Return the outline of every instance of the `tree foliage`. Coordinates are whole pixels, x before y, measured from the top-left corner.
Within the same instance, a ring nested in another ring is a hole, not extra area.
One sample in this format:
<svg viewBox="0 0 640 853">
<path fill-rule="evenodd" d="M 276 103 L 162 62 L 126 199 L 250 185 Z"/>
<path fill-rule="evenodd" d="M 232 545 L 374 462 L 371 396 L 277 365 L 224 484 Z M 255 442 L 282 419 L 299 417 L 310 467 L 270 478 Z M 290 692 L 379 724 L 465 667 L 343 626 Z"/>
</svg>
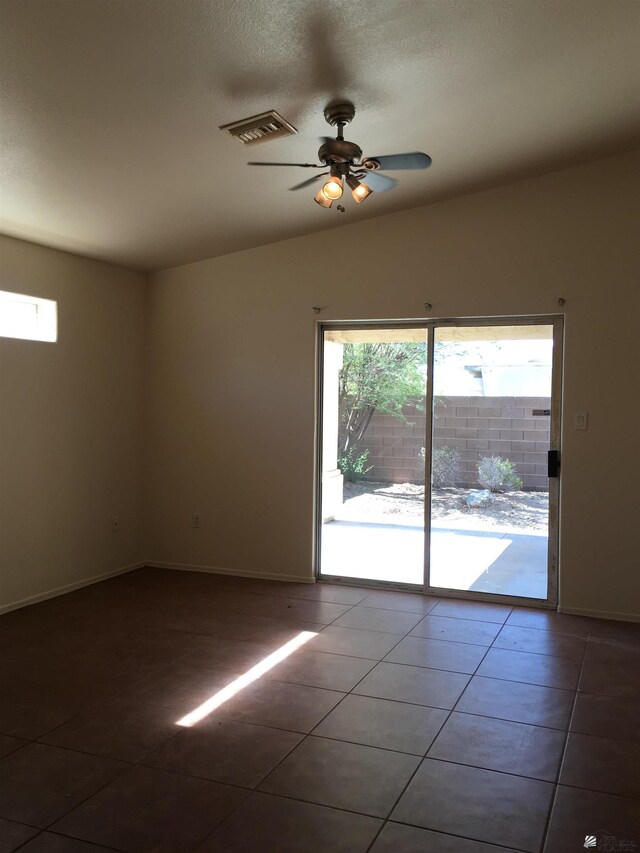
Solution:
<svg viewBox="0 0 640 853">
<path fill-rule="evenodd" d="M 426 343 L 399 343 L 379 342 L 345 344 L 339 382 L 340 405 L 342 422 L 339 455 L 345 455 L 361 441 L 375 411 L 395 417 L 406 423 L 402 410 L 408 404 L 424 398 L 425 387 L 424 366 L 426 362 Z"/>
</svg>

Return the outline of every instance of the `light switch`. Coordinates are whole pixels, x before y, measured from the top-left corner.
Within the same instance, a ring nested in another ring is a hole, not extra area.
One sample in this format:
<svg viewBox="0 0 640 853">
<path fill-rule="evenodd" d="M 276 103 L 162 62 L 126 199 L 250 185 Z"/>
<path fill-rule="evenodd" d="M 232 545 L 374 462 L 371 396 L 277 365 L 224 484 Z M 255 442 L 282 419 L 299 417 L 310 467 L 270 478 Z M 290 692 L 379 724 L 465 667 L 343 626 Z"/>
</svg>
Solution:
<svg viewBox="0 0 640 853">
<path fill-rule="evenodd" d="M 579 412 L 575 413 L 574 420 L 574 430 L 588 430 L 588 412 Z"/>
</svg>

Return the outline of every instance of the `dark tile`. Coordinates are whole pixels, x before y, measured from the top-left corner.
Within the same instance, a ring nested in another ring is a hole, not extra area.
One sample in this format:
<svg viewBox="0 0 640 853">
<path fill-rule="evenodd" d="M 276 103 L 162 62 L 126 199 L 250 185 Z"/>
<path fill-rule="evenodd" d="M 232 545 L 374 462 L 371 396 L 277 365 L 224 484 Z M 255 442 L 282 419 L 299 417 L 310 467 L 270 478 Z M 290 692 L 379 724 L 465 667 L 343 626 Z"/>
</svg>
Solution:
<svg viewBox="0 0 640 853">
<path fill-rule="evenodd" d="M 583 666 L 579 686 L 580 691 L 596 695 L 634 699 L 640 699 L 640 668 L 635 664 L 616 665 L 609 662 L 591 661 L 586 661 Z"/>
<path fill-rule="evenodd" d="M 218 627 L 213 633 L 223 636 L 235 637 L 248 642 L 266 642 L 272 644 L 272 652 L 292 640 L 302 632 L 321 632 L 326 625 L 310 621 L 296 620 L 289 622 L 279 618 L 248 616 L 238 616 L 234 614 L 228 614 L 224 624 L 219 632 Z"/>
<path fill-rule="evenodd" d="M 293 598 L 285 598 L 255 595 L 254 599 L 257 605 L 258 600 L 262 599 L 261 603 L 255 607 L 254 612 L 275 618 L 289 619 L 298 619 L 325 625 L 329 624 L 348 611 L 352 605 L 333 603 L 328 601 Z"/>
<path fill-rule="evenodd" d="M 22 739 L 4 735 L 0 735 L 0 758 L 1 758 L 15 751 L 29 742 L 29 741 Z"/>
<path fill-rule="evenodd" d="M 640 669 L 640 645 L 616 639 L 594 639 L 590 637 L 586 645 L 584 660 L 588 663 L 599 662 L 613 665 L 632 666 Z"/>
<path fill-rule="evenodd" d="M 428 753 L 428 757 L 547 781 L 556 781 L 565 740 L 565 733 L 558 730 L 497 719 L 454 712 L 449 718 Z"/>
<path fill-rule="evenodd" d="M 143 704 L 139 705 L 115 700 L 89 709 L 84 713 L 42 737 L 41 742 L 134 763 L 164 741 L 174 736 L 177 732 L 175 715 L 165 708 Z"/>
<path fill-rule="evenodd" d="M 640 744 L 580 734 L 571 733 L 568 739 L 560 777 L 561 784 L 574 787 L 581 788 L 640 799 Z"/>
<path fill-rule="evenodd" d="M 599 696 L 578 692 L 570 727 L 571 731 L 603 737 L 618 739 L 640 743 L 640 697 L 635 699 L 618 697 Z"/>
<path fill-rule="evenodd" d="M 538 853 L 541 844 L 553 789 L 553 784 L 502 773 L 425 759 L 392 813 L 393 820 L 408 823 L 443 832 L 453 833 L 476 840 Z"/>
<path fill-rule="evenodd" d="M 314 584 L 297 584 L 292 587 L 286 582 L 278 582 L 288 595 L 309 599 L 315 599 L 334 603 L 354 605 L 363 601 L 370 593 L 369 589 L 346 585 L 332 584 L 320 581 Z"/>
<path fill-rule="evenodd" d="M 259 681 L 242 690 L 233 698 L 216 709 L 215 716 L 226 717 L 241 721 L 304 733 L 309 732 L 343 697 L 345 693 L 287 683 Z"/>
<path fill-rule="evenodd" d="M 209 718 L 191 728 L 186 729 L 144 759 L 144 764 L 193 776 L 245 787 L 254 787 L 303 739 L 301 734 L 217 718 Z"/>
<path fill-rule="evenodd" d="M 551 631 L 581 637 L 587 637 L 593 620 L 586 617 L 563 614 L 549 610 L 515 607 L 505 623 L 510 625 Z"/>
<path fill-rule="evenodd" d="M 415 637 L 406 637 L 385 657 L 385 661 L 470 674 L 474 673 L 487 652 L 486 647 L 461 643 Z"/>
<path fill-rule="evenodd" d="M 304 649 L 300 649 L 264 675 L 265 680 L 286 682 L 347 692 L 353 688 L 376 664 L 373 660 Z"/>
<path fill-rule="evenodd" d="M 355 606 L 332 624 L 341 627 L 350 627 L 397 634 L 405 634 L 419 622 L 421 618 L 420 614 L 366 607 Z"/>
<path fill-rule="evenodd" d="M 329 626 L 306 644 L 309 650 L 348 655 L 375 660 L 381 660 L 396 644 L 403 637 L 401 635 L 350 628 Z"/>
<path fill-rule="evenodd" d="M 447 711 L 413 704 L 354 695 L 348 695 L 314 730 L 314 735 L 410 753 L 424 755 L 447 718 Z"/>
<path fill-rule="evenodd" d="M 392 822 L 388 822 L 385 826 L 371 849 L 371 853 L 428 853 L 472 853 L 514 853 L 503 846 L 499 847 L 450 835 Z"/>
<path fill-rule="evenodd" d="M 34 739 L 74 717 L 88 703 L 71 690 L 67 696 L 62 692 L 43 685 L 14 681 L 3 681 L 0 685 L 0 732 L 16 737 Z"/>
<path fill-rule="evenodd" d="M 442 600 L 432 609 L 432 615 L 504 624 L 512 609 L 510 605 L 492 604 L 472 601 Z"/>
<path fill-rule="evenodd" d="M 39 830 L 29 826 L 0 818 L 0 853 L 12 853 L 29 839 L 38 834 Z"/>
<path fill-rule="evenodd" d="M 596 849 L 605 850 L 635 850 L 640 844 L 640 811 L 637 800 L 572 788 L 559 786 L 555 797 L 544 853 L 568 853 L 573 850 L 580 851 L 584 849 L 586 835 L 596 836 Z M 620 846 L 626 841 L 626 846 Z"/>
<path fill-rule="evenodd" d="M 256 579 L 236 578 L 237 586 L 242 589 L 246 588 L 248 582 L 253 592 L 259 594 L 309 600 L 325 601 L 340 604 L 354 605 L 360 602 L 369 594 L 370 590 L 348 584 L 337 584 L 326 581 L 319 581 L 315 583 L 303 583 L 276 581 L 267 581 Z"/>
<path fill-rule="evenodd" d="M 417 593 L 386 591 L 378 591 L 371 593 L 360 602 L 360 606 L 385 609 L 421 614 L 425 614 L 431 611 L 441 599 L 424 594 Z"/>
<path fill-rule="evenodd" d="M 66 690 L 70 694 L 80 688 L 94 699 L 111 696 L 133 686 L 142 679 L 150 676 L 159 671 L 167 663 L 145 653 L 131 654 L 115 644 L 113 648 L 103 649 L 96 649 L 83 638 L 80 648 L 72 653 L 62 651 L 53 656 L 48 654 L 43 656 L 30 667 L 28 675 L 33 682 L 57 687 L 59 691 Z"/>
<path fill-rule="evenodd" d="M 241 789 L 172 773 L 157 769 L 139 766 L 132 769 L 56 823 L 51 830 L 131 853 L 145 853 L 161 849 L 169 851 L 188 851 L 199 842 L 243 800 L 247 793 Z"/>
<path fill-rule="evenodd" d="M 270 774 L 259 788 L 264 791 L 379 817 L 386 816 L 419 763 L 419 759 L 413 756 L 365 746 L 313 737 L 308 737 Z"/>
<path fill-rule="evenodd" d="M 349 610 L 358 601 L 334 601 L 322 594 L 311 597 L 294 596 L 287 600 L 287 613 L 282 614 L 285 619 L 290 612 L 296 617 L 312 622 L 328 624 Z M 348 597 L 362 597 L 362 593 L 358 593 Z M 338 597 L 337 594 L 331 597 Z"/>
<path fill-rule="evenodd" d="M 415 636 L 452 641 L 485 646 L 490 646 L 500 630 L 500 625 L 488 622 L 479 622 L 471 620 L 432 615 L 427 615 L 422 620 L 409 634 Z"/>
<path fill-rule="evenodd" d="M 183 716 L 210 698 L 237 678 L 242 673 L 223 666 L 206 667 L 183 661 L 142 681 L 135 687 L 124 692 L 119 698 L 131 704 L 141 707 L 152 706 L 170 709 L 176 718 Z"/>
<path fill-rule="evenodd" d="M 0 763 L 0 814 L 4 817 L 43 828 L 103 787 L 126 769 L 126 764 L 108 759 L 34 743 L 4 758 Z"/>
<path fill-rule="evenodd" d="M 567 635 L 556 632 L 506 625 L 501 630 L 492 647 L 505 649 L 567 658 L 576 662 L 581 662 L 587 641 L 583 638 Z"/>
<path fill-rule="evenodd" d="M 185 663 L 190 663 L 196 666 L 233 672 L 245 672 L 261 661 L 275 650 L 272 644 L 261 642 L 247 642 L 237 638 L 221 637 L 209 637 L 199 636 L 197 645 L 183 658 Z"/>
<path fill-rule="evenodd" d="M 482 676 L 571 690 L 576 688 L 580 671 L 580 665 L 571 660 L 545 655 L 491 648 L 476 673 Z"/>
<path fill-rule="evenodd" d="M 568 728 L 575 693 L 569 691 L 527 684 L 480 677 L 473 678 L 456 706 L 457 711 L 564 730 Z"/>
<path fill-rule="evenodd" d="M 295 620 L 304 620 L 325 625 L 335 620 L 350 608 L 350 604 L 339 604 L 320 600 L 289 597 L 283 595 L 258 594 L 246 592 L 233 594 L 229 596 L 216 596 L 212 601 L 212 607 L 219 611 L 224 610 L 225 613 L 273 618 L 290 621 Z"/>
<path fill-rule="evenodd" d="M 614 640 L 625 643 L 636 648 L 640 648 L 640 622 L 632 622 L 598 619 L 594 619 L 591 626 L 590 639 L 607 639 Z"/>
<path fill-rule="evenodd" d="M 221 612 L 212 609 L 211 605 L 206 604 L 199 607 L 191 606 L 185 607 L 182 612 L 174 608 L 166 613 L 159 621 L 162 626 L 178 631 L 191 632 L 206 635 L 240 639 L 246 642 L 261 642 L 273 644 L 274 650 L 294 638 L 302 631 L 321 631 L 325 625 L 296 619 L 287 620 L 279 618 L 237 613 L 227 609 Z"/>
<path fill-rule="evenodd" d="M 20 853 L 119 853 L 112 848 L 107 848 L 101 845 L 97 845 L 87 842 L 48 832 L 43 832 L 25 846 L 20 849 Z"/>
<path fill-rule="evenodd" d="M 197 853 L 268 853 L 273 850 L 282 853 L 365 853 L 379 828 L 381 821 L 374 818 L 261 793 L 252 793 L 197 849 Z"/>
<path fill-rule="evenodd" d="M 382 661 L 352 690 L 356 694 L 389 699 L 447 709 L 452 709 L 469 682 L 469 675 L 387 662 Z"/>
</svg>

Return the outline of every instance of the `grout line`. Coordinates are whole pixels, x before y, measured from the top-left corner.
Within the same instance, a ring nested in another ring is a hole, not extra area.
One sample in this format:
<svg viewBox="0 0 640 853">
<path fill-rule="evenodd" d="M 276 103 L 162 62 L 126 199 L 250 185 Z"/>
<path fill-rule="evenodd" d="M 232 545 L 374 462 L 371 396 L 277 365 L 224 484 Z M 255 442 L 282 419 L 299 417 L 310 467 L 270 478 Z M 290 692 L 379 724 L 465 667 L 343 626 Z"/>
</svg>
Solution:
<svg viewBox="0 0 640 853">
<path fill-rule="evenodd" d="M 353 693 L 356 689 L 378 664 L 383 663 L 391 663 L 396 666 L 416 667 L 414 664 L 397 663 L 385 659 L 401 642 L 409 636 L 413 636 L 417 639 L 433 639 L 443 642 L 448 642 L 456 644 L 475 646 L 479 648 L 485 648 L 479 644 L 467 643 L 460 643 L 454 640 L 439 640 L 439 638 L 420 638 L 410 633 L 416 626 L 403 634 L 374 631 L 374 633 L 389 636 L 399 636 L 398 640 L 382 659 L 361 658 L 361 656 L 345 654 L 341 652 L 330 652 L 324 651 L 315 653 L 324 654 L 331 654 L 340 657 L 350 657 L 356 659 L 367 660 L 372 664 L 370 668 L 351 688 L 348 692 L 335 690 L 334 688 L 320 688 L 315 685 L 302 685 L 295 682 L 280 682 L 276 679 L 269 679 L 273 682 L 291 684 L 295 686 L 302 686 L 317 689 L 321 689 L 344 694 L 341 700 L 323 716 L 321 720 L 308 733 L 294 732 L 298 735 L 302 735 L 300 742 L 283 757 L 270 771 L 258 785 L 262 784 L 276 768 L 292 754 L 308 737 L 323 738 L 337 742 L 356 743 L 352 741 L 345 741 L 341 739 L 329 737 L 327 738 L 323 735 L 313 734 L 325 719 L 338 708 L 341 703 L 348 695 L 365 696 L 367 694 Z M 452 670 L 435 670 L 433 671 L 450 672 L 468 677 L 468 682 L 457 701 L 452 709 L 438 709 L 448 712 L 435 737 L 431 740 L 431 744 L 423 756 L 377 746 L 373 746 L 370 744 L 356 744 L 358 745 L 398 753 L 398 754 L 421 758 L 416 769 L 404 787 L 401 793 L 394 803 L 386 818 L 382 818 L 382 823 L 378 833 L 371 843 L 369 850 L 375 842 L 380 833 L 388 822 L 391 814 L 413 780 L 420 767 L 428 756 L 430 750 L 453 713 L 467 714 L 470 712 L 455 711 L 455 707 L 460 701 L 474 678 L 486 677 L 477 675 L 478 670 L 490 650 L 494 648 L 502 648 L 494 645 L 499 635 L 498 633 L 489 647 L 486 648 L 485 652 L 473 673 L 458 673 Z M 584 640 L 584 645 L 576 687 L 572 690 L 567 688 L 554 687 L 546 685 L 535 684 L 531 685 L 550 690 L 560 690 L 566 693 L 573 692 L 573 701 L 570 719 L 566 731 L 559 729 L 553 729 L 549 726 L 541 726 L 541 728 L 546 728 L 556 731 L 564 731 L 565 736 L 562 754 L 562 764 L 566 756 L 566 749 L 570 732 L 569 730 L 575 711 L 575 707 L 579 690 L 580 681 L 584 667 L 587 644 L 591 637 L 591 631 L 593 623 L 590 620 L 588 628 L 587 637 L 577 637 L 574 635 L 562 633 L 543 628 L 536 628 L 532 630 L 546 630 L 549 634 L 553 635 L 557 634 L 561 637 L 569 637 Z M 74 805 L 70 811 L 80 808 L 85 802 L 98 794 L 136 766 L 150 766 L 143 763 L 147 756 L 183 732 L 179 730 L 165 740 L 161 741 L 137 761 L 133 762 L 120 759 L 114 759 L 109 756 L 99 755 L 96 757 L 106 760 L 117 761 L 122 764 L 127 765 L 120 773 L 103 786 L 82 801 Z M 186 777 L 200 779 L 213 783 L 222 784 L 245 791 L 247 791 L 247 795 L 226 815 L 211 829 L 207 831 L 206 839 L 240 806 L 253 791 L 267 795 L 267 792 L 261 792 L 257 791 L 257 786 L 253 789 L 244 788 L 244 786 L 232 785 L 229 783 L 221 783 L 216 780 L 207 779 L 178 771 L 172 770 L 165 770 L 162 768 L 154 768 L 167 772 Z M 331 626 L 344 615 L 350 612 L 354 607 L 358 607 L 372 593 L 370 593 L 359 602 L 347 605 L 336 602 L 328 602 L 313 598 L 297 598 L 285 595 L 272 597 L 281 599 L 292 598 L 296 601 L 304 601 L 315 604 L 325 604 L 342 606 L 347 608 L 343 612 L 332 621 L 324 625 L 320 628 L 320 632 L 326 627 Z M 191 654 L 193 650 L 179 654 L 174 660 L 160 664 L 155 672 L 143 676 L 132 683 L 139 684 L 156 677 L 161 673 L 169 671 L 179 662 L 187 658 Z M 555 783 L 551 783 L 554 787 L 543 835 L 543 844 L 545 842 L 559 786 L 559 781 L 562 770 L 562 765 L 560 763 Z M 69 723 L 86 713 L 87 708 L 97 704 L 101 701 L 100 697 L 95 697 L 85 705 L 80 711 L 69 719 L 40 735 L 39 739 L 61 727 Z M 29 743 L 38 743 L 58 749 L 64 749 L 71 752 L 75 752 L 93 756 L 95 753 L 85 753 L 81 750 L 52 744 L 45 744 L 40 740 L 32 740 L 28 738 L 17 736 L 20 740 L 26 741 L 26 743 L 13 752 L 17 752 Z M 162 633 L 175 631 L 176 632 L 192 636 L 192 632 L 172 628 L 163 626 L 146 626 L 143 624 L 140 632 L 144 632 L 147 627 L 151 630 L 156 630 Z M 244 640 L 240 637 L 236 636 L 225 637 L 225 635 L 209 634 L 200 634 L 196 633 L 195 636 L 201 636 L 215 640 L 221 638 L 236 640 L 239 642 L 250 643 L 250 640 Z M 262 727 L 276 729 L 280 731 L 292 731 L 289 729 L 277 729 L 277 727 L 241 720 L 237 720 L 226 718 L 221 718 L 233 722 Z M 516 649 L 503 649 L 506 651 L 518 651 L 522 654 L 531 654 L 546 658 L 553 657 L 557 657 L 561 660 L 570 660 L 558 655 L 548 655 L 543 653 L 533 652 L 528 652 Z M 312 804 L 326 808 L 331 808 L 355 814 L 362 814 L 362 813 L 334 806 L 328 806 L 308 800 L 302 800 L 302 802 L 308 802 Z M 491 769 L 491 772 L 502 773 L 506 775 L 512 775 L 549 783 L 548 780 L 539 780 L 535 777 L 523 776 L 505 771 Z M 283 616 L 270 616 L 264 617 L 260 615 L 258 618 L 266 618 L 275 623 L 283 624 L 283 618 L 286 618 L 286 614 Z M 124 698 L 126 693 L 131 689 L 132 685 L 128 685 L 119 692 L 112 694 L 114 698 Z M 284 799 L 290 799 L 296 802 L 301 802 L 297 798 L 279 794 L 268 794 L 270 796 L 280 797 Z M 495 680 L 511 683 L 514 683 L 533 684 L 527 681 L 521 682 L 510 679 L 504 679 L 496 678 Z M 444 759 L 433 758 L 432 760 L 456 765 L 461 763 Z M 38 827 L 33 827 L 41 833 L 45 831 L 54 831 L 61 835 L 65 835 L 55 830 L 50 830 L 51 824 L 45 829 Z M 421 705 L 421 703 L 401 702 L 401 704 L 407 704 L 430 708 L 435 706 Z M 34 682 L 44 689 L 49 688 L 51 689 L 60 686 L 49 684 L 44 685 Z M 258 614 L 239 613 L 236 615 L 247 617 L 256 618 Z M 507 624 L 507 620 L 503 623 L 483 623 L 489 625 L 501 624 L 500 632 Z M 427 615 L 435 615 L 432 608 L 430 612 L 426 614 L 422 614 L 417 624 Z M 370 697 L 385 701 L 401 701 L 382 697 Z M 489 717 L 483 713 L 476 716 L 488 717 L 489 719 L 502 719 L 497 717 Z M 54 823 L 63 818 L 68 812 L 56 817 Z M 510 721 L 523 725 L 536 725 L 531 723 L 523 723 L 519 721 Z M 399 611 L 390 609 L 389 612 L 408 613 L 411 611 Z M 510 627 L 520 627 L 530 629 L 532 626 L 518 626 L 510 625 Z M 433 667 L 425 667 L 419 666 L 418 669 L 426 669 L 433 670 Z M 265 598 L 270 596 L 271 590 L 263 594 Z M 479 621 L 477 620 L 468 620 L 463 617 L 461 621 Z M 379 820 L 381 819 L 371 815 L 366 816 Z M 355 628 L 352 630 L 373 630 L 371 629 L 365 629 Z M 447 614 L 447 618 L 462 618 L 460 617 L 454 617 Z M 196 844 L 201 844 L 204 839 L 200 839 Z M 576 790 L 592 790 L 590 789 L 576 788 Z M 256 593 L 252 589 L 251 594 L 262 594 L 264 593 Z M 285 622 L 284 624 L 285 630 L 289 630 Z M 63 621 L 64 622 L 73 617 L 72 615 Z M 460 765 L 474 767 L 478 765 Z M 383 607 L 377 609 L 386 610 L 388 609 Z M 420 614 L 411 614 L 415 616 L 420 616 Z M 496 676 L 489 676 L 492 680 Z M 308 620 L 301 619 L 300 621 L 304 622 Z M 290 629 L 295 631 L 295 626 Z M 489 768 L 479 768 L 482 769 L 489 770 Z M 514 612 L 512 607 L 510 613 Z M 453 836 L 462 838 L 464 836 Z M 22 679 L 13 679 L 19 681 Z M 567 786 L 574 788 L 576 786 Z M 429 830 L 436 832 L 438 830 Z M 373 590 L 378 592 L 381 590 Z M 398 594 L 402 594 L 401 590 Z M 500 847 L 504 845 L 496 845 Z"/>
<path fill-rule="evenodd" d="M 388 812 L 383 825 L 369 847 L 367 853 L 371 850 L 381 832 L 387 824 L 395 809 L 413 781 L 423 764 L 432 745 L 433 745 L 448 722 L 453 712 L 451 708 L 430 744 L 423 757 L 403 788 L 399 795 L 394 802 L 391 808 Z M 489 650 L 488 648 L 485 653 L 474 670 L 470 677 L 469 684 L 473 676 L 484 659 Z"/>
<path fill-rule="evenodd" d="M 393 821 L 385 820 L 383 826 L 371 845 L 367 850 L 368 853 L 386 825 L 390 823 L 414 828 L 437 835 L 441 835 L 444 839 L 452 838 L 464 841 L 470 841 L 477 845 L 483 845 L 496 848 L 496 851 L 503 850 L 507 853 L 527 853 L 520 848 L 507 847 L 507 846 L 498 842 L 482 842 L 475 838 L 468 836 L 464 836 L 454 833 L 448 833 L 441 830 L 426 827 L 405 821 Z"/>
<path fill-rule="evenodd" d="M 574 694 L 572 706 L 567 726 L 556 779 L 551 797 L 541 840 L 540 851 L 542 851 L 546 845 L 552 816 L 556 801 L 563 767 L 574 713 L 584 666 L 588 638 L 591 632 L 592 623 L 590 623 L 584 647 Z"/>
<path fill-rule="evenodd" d="M 343 697 L 338 703 L 326 713 L 304 737 L 297 746 L 275 765 L 264 778 L 260 784 L 263 784 L 277 769 L 283 762 L 306 742 L 309 737 L 313 736 L 313 733 L 318 727 L 333 711 L 337 709 L 347 696 L 352 695 L 353 690 L 368 674 L 367 672 Z M 399 637 L 398 642 L 392 647 L 394 648 L 403 640 L 406 634 Z M 372 817 L 377 817 L 377 819 L 381 819 L 383 822 L 381 825 L 380 830 L 384 826 L 384 819 L 377 816 L 369 816 Z M 323 804 L 315 803 L 315 805 L 321 805 Z M 361 814 L 360 812 L 354 812 L 356 814 Z M 402 753 L 400 754 L 407 755 L 407 753 Z M 357 745 L 364 746 L 361 743 Z M 380 662 L 381 661 L 377 661 L 376 664 Z M 262 793 L 268 793 L 267 791 Z M 309 800 L 304 802 L 310 802 Z M 330 805 L 329 808 L 333 808 Z"/>
</svg>

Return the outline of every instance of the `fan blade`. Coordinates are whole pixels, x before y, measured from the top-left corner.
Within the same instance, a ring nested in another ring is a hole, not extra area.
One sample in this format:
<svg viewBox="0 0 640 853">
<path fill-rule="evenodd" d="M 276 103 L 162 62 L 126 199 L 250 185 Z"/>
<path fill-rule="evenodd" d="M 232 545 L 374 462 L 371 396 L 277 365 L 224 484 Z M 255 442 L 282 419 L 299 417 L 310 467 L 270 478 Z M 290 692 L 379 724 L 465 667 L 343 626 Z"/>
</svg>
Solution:
<svg viewBox="0 0 640 853">
<path fill-rule="evenodd" d="M 290 191 L 293 191 L 301 189 L 310 185 L 328 173 L 321 173 L 310 178 L 300 183 L 289 188 Z"/>
<path fill-rule="evenodd" d="M 427 154 L 420 152 L 412 152 L 402 154 L 371 157 L 363 158 L 363 162 L 370 160 L 376 160 L 380 165 L 380 169 L 398 170 L 417 169 L 424 169 L 430 166 L 432 162 L 431 158 Z"/>
<path fill-rule="evenodd" d="M 261 162 L 251 161 L 247 163 L 247 165 L 256 166 L 289 166 L 309 168 L 325 168 L 317 164 L 288 163 L 276 162 Z"/>
<path fill-rule="evenodd" d="M 385 192 L 394 188 L 398 184 L 397 180 L 376 172 L 366 172 L 362 178 L 360 178 L 361 182 L 365 184 L 373 191 L 377 193 Z"/>
</svg>

